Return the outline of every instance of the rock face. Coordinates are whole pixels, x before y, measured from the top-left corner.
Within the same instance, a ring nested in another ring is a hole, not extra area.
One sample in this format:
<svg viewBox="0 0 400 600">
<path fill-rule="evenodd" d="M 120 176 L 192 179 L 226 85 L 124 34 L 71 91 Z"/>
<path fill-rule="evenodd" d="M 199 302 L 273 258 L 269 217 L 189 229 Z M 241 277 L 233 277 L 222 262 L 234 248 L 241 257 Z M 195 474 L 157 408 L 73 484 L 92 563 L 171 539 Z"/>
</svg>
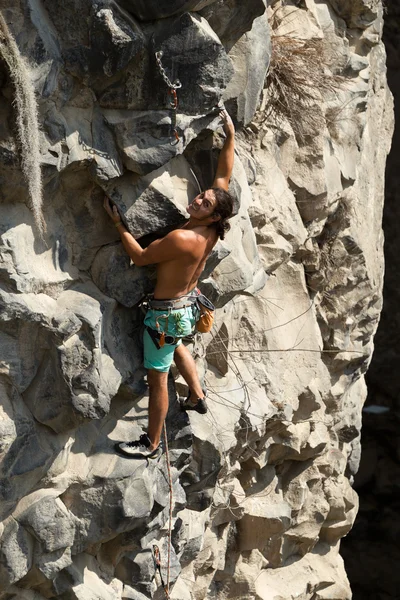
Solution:
<svg viewBox="0 0 400 600">
<path fill-rule="evenodd" d="M 368 398 L 363 414 L 362 453 L 360 468 L 355 479 L 355 488 L 360 496 L 360 507 L 354 528 L 341 546 L 341 551 L 352 587 L 354 600 L 376 600 L 383 598 L 389 600 L 397 598 L 400 585 L 400 573 L 398 569 L 399 551 L 397 541 L 400 524 L 397 495 L 397 486 L 400 468 L 398 460 L 400 445 L 398 433 L 400 398 L 400 374 L 397 367 L 399 360 L 398 340 L 400 336 L 400 320 L 396 318 L 399 298 L 398 274 L 400 267 L 400 207 L 399 203 L 400 167 L 400 41 L 399 34 L 400 2 L 396 0 L 387 5 L 383 38 L 387 54 L 388 82 L 394 97 L 396 124 L 386 170 L 385 203 L 383 220 L 385 236 L 385 273 L 383 309 L 377 333 L 374 340 L 374 354 L 367 374 Z"/>
<path fill-rule="evenodd" d="M 1 59 L 0 134 L 0 413 L 1 451 L 0 599 L 133 600 L 163 597 L 159 573 L 154 568 L 153 545 L 160 547 L 162 577 L 171 581 L 171 599 L 236 598 L 243 600 L 346 600 L 351 594 L 339 552 L 340 539 L 351 529 L 357 510 L 357 497 L 350 484 L 359 464 L 361 409 L 365 396 L 364 374 L 368 366 L 381 307 L 383 174 L 393 126 L 392 103 L 385 79 L 385 53 L 381 42 L 382 6 L 378 1 L 274 3 L 268 10 L 263 1 L 211 0 L 184 2 L 0 0 L 0 10 L 30 75 L 21 88 L 35 87 L 38 104 L 44 216 L 48 231 L 41 238 L 30 207 L 29 190 L 20 168 L 20 137 L 14 126 L 14 87 L 8 64 Z M 169 502 L 166 456 L 148 464 L 115 455 L 114 441 L 135 438 L 146 425 L 147 398 L 141 348 L 142 318 L 137 303 L 154 285 L 154 270 L 131 265 L 102 206 L 104 191 L 114 200 L 129 230 L 145 243 L 184 221 L 187 204 L 201 186 L 211 185 L 221 138 L 217 105 L 224 99 L 238 125 L 237 150 L 231 188 L 236 198 L 236 212 L 226 239 L 215 247 L 202 276 L 202 288 L 217 305 L 214 330 L 191 345 L 208 392 L 208 416 L 181 414 L 175 398 L 186 390 L 174 369 L 169 382 L 170 408 L 167 420 L 173 503 L 170 568 L 167 574 Z M 289 60 L 267 76 L 271 52 L 279 53 L 283 47 L 298 53 L 305 80 Z M 177 110 L 172 110 L 168 82 L 180 81 Z M 272 97 L 273 83 L 284 83 L 290 95 Z M 0 33 L 0 53 L 4 52 L 4 31 Z M 154 53 L 162 50 L 161 68 Z"/>
</svg>

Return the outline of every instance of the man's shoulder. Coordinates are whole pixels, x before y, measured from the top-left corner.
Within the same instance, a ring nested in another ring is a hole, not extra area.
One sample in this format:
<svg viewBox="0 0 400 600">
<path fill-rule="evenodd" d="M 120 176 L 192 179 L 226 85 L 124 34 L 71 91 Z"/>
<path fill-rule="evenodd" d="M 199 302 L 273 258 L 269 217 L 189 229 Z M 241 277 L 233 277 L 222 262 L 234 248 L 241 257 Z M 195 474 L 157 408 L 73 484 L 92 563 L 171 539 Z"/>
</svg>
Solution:
<svg viewBox="0 0 400 600">
<path fill-rule="evenodd" d="M 182 229 L 178 228 L 170 232 L 166 237 L 171 241 L 177 243 L 186 243 L 191 241 L 195 241 L 195 240 L 198 235 L 194 230 Z"/>
<path fill-rule="evenodd" d="M 169 233 L 167 237 L 169 244 L 181 253 L 190 255 L 197 258 L 203 253 L 205 248 L 208 244 L 209 236 L 204 235 L 205 232 L 197 229 L 177 229 Z"/>
</svg>

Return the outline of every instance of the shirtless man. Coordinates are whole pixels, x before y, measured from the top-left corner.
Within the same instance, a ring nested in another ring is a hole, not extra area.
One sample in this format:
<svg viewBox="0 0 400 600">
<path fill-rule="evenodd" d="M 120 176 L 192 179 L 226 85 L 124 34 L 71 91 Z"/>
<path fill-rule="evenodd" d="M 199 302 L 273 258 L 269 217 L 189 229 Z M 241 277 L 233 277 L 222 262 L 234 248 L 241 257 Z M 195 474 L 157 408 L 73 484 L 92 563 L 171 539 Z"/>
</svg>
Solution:
<svg viewBox="0 0 400 600">
<path fill-rule="evenodd" d="M 168 409 L 168 394 L 167 383 L 168 373 L 173 360 L 188 386 L 190 394 L 181 405 L 184 410 L 195 410 L 201 414 L 207 413 L 203 391 L 197 373 L 195 363 L 189 351 L 182 342 L 182 337 L 193 333 L 198 314 L 195 302 L 197 280 L 204 268 L 206 260 L 220 236 L 222 240 L 230 225 L 225 221 L 232 216 L 233 199 L 227 192 L 234 162 L 234 126 L 226 110 L 221 113 L 226 139 L 219 156 L 217 170 L 212 188 L 196 196 L 187 209 L 190 218 L 186 224 L 143 249 L 124 226 L 116 207 L 111 205 L 106 196 L 104 206 L 119 231 L 124 248 L 136 266 L 157 264 L 157 281 L 153 297 L 149 301 L 150 308 L 145 316 L 144 351 L 144 366 L 148 370 L 149 404 L 148 432 L 135 441 L 118 443 L 116 447 L 118 451 L 132 458 L 155 458 L 161 454 L 160 441 L 163 425 Z M 163 341 L 159 343 L 163 333 Z"/>
</svg>

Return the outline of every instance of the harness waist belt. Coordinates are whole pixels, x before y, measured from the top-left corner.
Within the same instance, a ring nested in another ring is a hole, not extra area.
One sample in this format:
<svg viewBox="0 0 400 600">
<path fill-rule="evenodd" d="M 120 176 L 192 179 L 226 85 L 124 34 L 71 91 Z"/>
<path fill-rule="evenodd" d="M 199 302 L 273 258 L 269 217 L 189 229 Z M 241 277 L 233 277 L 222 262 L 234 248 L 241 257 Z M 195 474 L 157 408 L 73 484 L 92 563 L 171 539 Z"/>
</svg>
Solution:
<svg viewBox="0 0 400 600">
<path fill-rule="evenodd" d="M 195 303 L 197 299 L 197 295 L 192 295 L 194 296 L 189 296 L 183 299 L 179 298 L 174 300 L 175 299 L 167 300 L 156 300 L 152 298 L 149 298 L 148 301 L 150 308 L 157 310 L 179 309 L 184 308 L 191 306 Z"/>
</svg>

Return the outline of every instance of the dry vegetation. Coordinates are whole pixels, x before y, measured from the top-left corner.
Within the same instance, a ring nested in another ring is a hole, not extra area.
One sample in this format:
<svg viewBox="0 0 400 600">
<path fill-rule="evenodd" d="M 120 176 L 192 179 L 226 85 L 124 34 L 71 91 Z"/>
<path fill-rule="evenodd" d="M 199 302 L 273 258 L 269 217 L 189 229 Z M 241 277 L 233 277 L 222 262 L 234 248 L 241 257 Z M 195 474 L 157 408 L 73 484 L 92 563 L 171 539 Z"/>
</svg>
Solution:
<svg viewBox="0 0 400 600">
<path fill-rule="evenodd" d="M 272 51 L 269 71 L 266 79 L 264 119 L 272 124 L 278 125 L 283 121 L 288 121 L 297 138 L 301 141 L 323 123 L 323 116 L 318 106 L 321 95 L 333 94 L 344 84 L 344 77 L 332 73 L 332 63 L 334 63 L 334 51 L 330 48 L 325 39 L 318 38 L 302 39 L 290 34 L 279 35 L 279 27 L 273 18 L 271 22 L 272 33 L 271 38 Z"/>
<path fill-rule="evenodd" d="M 34 89 L 31 82 L 28 70 L 16 44 L 3 17 L 0 12 L 0 56 L 5 63 L 14 88 L 14 102 L 16 113 L 16 122 L 18 139 L 21 155 L 21 163 L 23 174 L 28 186 L 30 205 L 37 226 L 42 237 L 45 230 L 45 223 L 42 210 L 42 177 L 40 163 L 39 132 L 37 106 Z"/>
</svg>

